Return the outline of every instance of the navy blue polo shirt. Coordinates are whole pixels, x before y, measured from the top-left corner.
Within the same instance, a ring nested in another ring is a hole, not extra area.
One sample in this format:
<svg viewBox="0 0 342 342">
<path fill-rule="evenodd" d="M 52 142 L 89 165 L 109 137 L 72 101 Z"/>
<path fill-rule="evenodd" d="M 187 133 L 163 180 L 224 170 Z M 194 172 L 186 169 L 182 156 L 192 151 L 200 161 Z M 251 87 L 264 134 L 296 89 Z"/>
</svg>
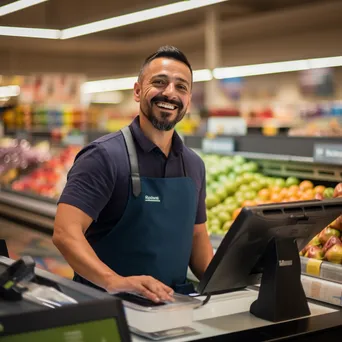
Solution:
<svg viewBox="0 0 342 342">
<path fill-rule="evenodd" d="M 103 236 L 118 223 L 125 210 L 130 190 L 130 166 L 126 147 L 122 133 L 118 131 L 101 137 L 83 148 L 77 155 L 73 165 L 68 174 L 66 184 L 58 203 L 65 203 L 77 207 L 94 219 L 86 233 L 88 240 L 95 241 Z M 188 176 L 192 178 L 196 187 L 197 204 L 196 225 L 206 222 L 206 215 L 205 198 L 206 194 L 205 183 L 205 167 L 203 161 L 196 153 L 185 146 L 177 133 L 173 135 L 171 150 L 168 157 L 151 141 L 145 136 L 140 127 L 138 115 L 129 126 L 135 142 L 137 153 L 140 175 L 146 177 L 160 178 L 167 177 L 183 177 L 185 168 Z M 183 155 L 184 167 L 182 161 L 181 154 Z"/>
</svg>

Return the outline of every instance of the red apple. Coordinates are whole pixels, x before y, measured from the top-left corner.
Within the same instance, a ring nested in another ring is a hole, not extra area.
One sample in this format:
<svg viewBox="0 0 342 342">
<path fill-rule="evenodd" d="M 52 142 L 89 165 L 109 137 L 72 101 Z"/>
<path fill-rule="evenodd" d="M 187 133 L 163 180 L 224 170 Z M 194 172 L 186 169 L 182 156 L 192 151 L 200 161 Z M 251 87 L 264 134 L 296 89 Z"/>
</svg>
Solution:
<svg viewBox="0 0 342 342">
<path fill-rule="evenodd" d="M 321 244 L 319 238 L 319 234 L 318 234 L 302 249 L 301 253 L 303 253 L 300 255 L 305 255 L 310 246 L 318 246 L 322 247 L 320 246 Z"/>
<path fill-rule="evenodd" d="M 329 227 L 331 227 L 331 228 L 339 230 L 341 233 L 342 231 L 342 215 L 340 216 L 335 220 L 331 223 L 330 223 Z"/>
<path fill-rule="evenodd" d="M 331 236 L 324 246 L 323 247 L 323 254 L 324 254 L 333 246 L 337 244 L 338 245 L 342 245 L 342 243 L 340 239 L 341 238 L 339 238 L 335 236 Z"/>
<path fill-rule="evenodd" d="M 331 228 L 329 226 L 324 229 L 323 229 L 319 235 L 319 239 L 322 245 L 326 245 L 325 244 L 329 239 L 331 236 L 335 236 L 340 237 L 341 233 L 338 230 Z"/>
<path fill-rule="evenodd" d="M 316 259 L 322 260 L 323 258 L 323 253 L 322 248 L 321 248 L 318 246 L 310 246 L 305 255 L 305 257 Z"/>
<path fill-rule="evenodd" d="M 325 257 L 325 259 L 332 263 L 341 264 L 342 262 L 342 244 L 337 244 L 333 246 L 326 252 Z"/>
</svg>

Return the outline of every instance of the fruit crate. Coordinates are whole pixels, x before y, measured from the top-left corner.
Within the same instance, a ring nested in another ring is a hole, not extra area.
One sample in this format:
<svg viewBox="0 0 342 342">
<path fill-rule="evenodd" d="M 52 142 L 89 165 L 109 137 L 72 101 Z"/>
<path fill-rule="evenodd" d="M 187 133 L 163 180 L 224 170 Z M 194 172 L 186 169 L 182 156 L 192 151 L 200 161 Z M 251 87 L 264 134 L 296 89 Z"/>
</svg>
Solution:
<svg viewBox="0 0 342 342">
<path fill-rule="evenodd" d="M 336 282 L 342 284 L 342 265 L 316 259 L 309 258 L 301 256 L 301 270 L 302 274 L 305 274 L 323 279 L 330 281 Z"/>
</svg>

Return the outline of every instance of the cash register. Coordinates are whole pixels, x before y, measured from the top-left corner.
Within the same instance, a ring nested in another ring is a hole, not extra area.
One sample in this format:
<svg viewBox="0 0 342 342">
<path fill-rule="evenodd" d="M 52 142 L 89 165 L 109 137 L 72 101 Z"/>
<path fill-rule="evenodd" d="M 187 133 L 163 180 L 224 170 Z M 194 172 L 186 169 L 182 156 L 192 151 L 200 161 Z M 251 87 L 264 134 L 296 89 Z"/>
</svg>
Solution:
<svg viewBox="0 0 342 342">
<path fill-rule="evenodd" d="M 5 342 L 39 342 L 44 341 L 57 342 L 125 342 L 131 341 L 126 319 L 121 301 L 106 293 L 85 286 L 57 276 L 35 267 L 34 260 L 28 256 L 15 261 L 1 255 L 0 260 L 0 341 Z"/>
</svg>

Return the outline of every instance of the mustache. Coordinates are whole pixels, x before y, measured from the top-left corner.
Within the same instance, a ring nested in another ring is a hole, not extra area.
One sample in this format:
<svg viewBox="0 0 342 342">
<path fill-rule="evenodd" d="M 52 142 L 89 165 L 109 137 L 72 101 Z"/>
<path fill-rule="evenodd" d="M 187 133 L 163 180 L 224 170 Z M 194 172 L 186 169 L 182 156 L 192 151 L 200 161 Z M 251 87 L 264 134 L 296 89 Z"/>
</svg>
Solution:
<svg viewBox="0 0 342 342">
<path fill-rule="evenodd" d="M 157 95 L 151 100 L 151 104 L 158 102 L 164 102 L 172 104 L 178 107 L 178 109 L 182 109 L 183 108 L 183 104 L 179 101 L 169 99 L 165 96 Z"/>
</svg>

